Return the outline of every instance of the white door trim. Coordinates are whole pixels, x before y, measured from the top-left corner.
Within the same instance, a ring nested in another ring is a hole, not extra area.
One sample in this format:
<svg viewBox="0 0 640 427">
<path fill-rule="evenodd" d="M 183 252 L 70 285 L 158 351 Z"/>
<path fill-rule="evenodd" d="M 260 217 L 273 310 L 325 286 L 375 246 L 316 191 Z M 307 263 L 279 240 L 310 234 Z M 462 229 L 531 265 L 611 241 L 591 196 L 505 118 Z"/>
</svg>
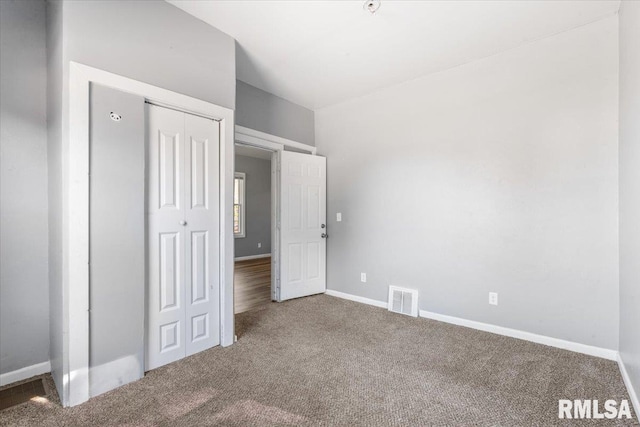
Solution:
<svg viewBox="0 0 640 427">
<path fill-rule="evenodd" d="M 235 127 L 235 138 L 236 142 L 245 143 L 265 147 L 263 148 L 274 149 L 266 146 L 271 143 L 292 148 L 310 153 L 311 154 L 316 155 L 316 147 L 306 144 L 280 137 L 245 127 L 237 125 Z"/>
<path fill-rule="evenodd" d="M 242 172 L 237 172 L 237 170 L 234 174 L 234 180 L 239 177 L 242 181 L 242 194 L 240 220 L 240 227 L 241 233 L 236 234 L 234 229 L 234 238 L 246 238 L 246 220 L 245 216 L 246 212 L 246 174 Z M 235 192 L 235 181 L 234 183 L 234 194 Z M 235 199 L 234 202 L 235 205 Z"/>
<path fill-rule="evenodd" d="M 271 246 L 272 250 L 271 257 L 271 297 L 272 301 L 280 301 L 280 211 L 280 200 L 279 196 L 280 188 L 280 159 L 282 150 L 277 150 L 272 153 L 271 166 L 271 175 L 272 179 L 271 192 L 271 214 L 272 218 L 271 225 Z"/>
<path fill-rule="evenodd" d="M 220 125 L 220 333 L 222 346 L 232 345 L 234 338 L 233 285 L 233 239 L 232 224 L 234 152 L 234 114 L 233 110 L 132 79 L 71 61 L 69 73 L 69 94 L 68 143 L 65 143 L 63 123 L 63 145 L 62 150 L 63 182 L 62 219 L 63 225 L 62 252 L 63 347 L 63 369 L 62 402 L 64 406 L 74 406 L 89 399 L 89 210 L 89 90 L 92 82 L 145 97 L 148 101 L 218 120 Z"/>
</svg>

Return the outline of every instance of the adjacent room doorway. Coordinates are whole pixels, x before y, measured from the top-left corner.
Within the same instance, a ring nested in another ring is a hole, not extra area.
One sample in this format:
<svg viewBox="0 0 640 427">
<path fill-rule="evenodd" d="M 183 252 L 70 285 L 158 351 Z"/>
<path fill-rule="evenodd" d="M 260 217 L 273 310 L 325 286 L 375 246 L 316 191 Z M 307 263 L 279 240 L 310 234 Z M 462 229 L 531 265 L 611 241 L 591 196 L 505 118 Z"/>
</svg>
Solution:
<svg viewBox="0 0 640 427">
<path fill-rule="evenodd" d="M 273 151 L 236 143 L 235 150 L 234 208 L 233 224 L 235 265 L 234 270 L 234 313 L 236 314 L 262 307 L 276 298 L 273 293 L 275 276 L 271 273 L 276 270 L 272 265 L 272 251 L 273 229 L 276 217 L 272 199 L 275 185 L 277 181 L 272 164 Z"/>
<path fill-rule="evenodd" d="M 316 155 L 313 147 L 245 128 L 236 126 L 234 197 L 234 241 L 235 245 L 234 306 L 236 314 L 261 307 L 270 303 L 326 292 L 326 241 L 328 234 L 326 211 L 326 158 Z"/>
</svg>

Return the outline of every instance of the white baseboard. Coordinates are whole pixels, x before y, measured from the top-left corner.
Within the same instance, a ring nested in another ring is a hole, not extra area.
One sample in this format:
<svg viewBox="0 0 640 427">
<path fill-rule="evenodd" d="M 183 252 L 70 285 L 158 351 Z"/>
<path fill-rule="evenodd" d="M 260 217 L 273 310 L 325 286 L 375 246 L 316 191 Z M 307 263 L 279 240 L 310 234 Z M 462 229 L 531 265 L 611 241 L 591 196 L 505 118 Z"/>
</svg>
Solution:
<svg viewBox="0 0 640 427">
<path fill-rule="evenodd" d="M 419 315 L 422 317 L 492 333 L 519 339 L 588 355 L 615 361 L 617 360 L 618 352 L 614 350 L 583 344 L 533 333 L 499 326 L 436 313 L 420 310 Z"/>
<path fill-rule="evenodd" d="M 263 254 L 247 256 L 239 257 L 234 258 L 234 261 L 240 261 L 257 259 L 271 257 L 271 253 L 266 253 L 268 254 Z"/>
<path fill-rule="evenodd" d="M 421 317 L 461 326 L 533 342 L 580 353 L 615 361 L 618 360 L 618 351 L 573 342 L 532 333 L 499 326 L 465 319 L 451 316 L 434 313 L 420 309 L 419 316 Z M 337 297 L 374 306 L 378 307 L 387 308 L 387 302 L 380 301 L 332 290 L 327 290 L 325 294 Z"/>
<path fill-rule="evenodd" d="M 326 295 L 328 295 L 344 299 L 378 307 L 387 309 L 389 305 L 385 302 L 376 300 L 368 298 L 345 293 L 333 290 L 327 289 L 325 292 Z"/>
<path fill-rule="evenodd" d="M 638 395 L 632 385 L 630 377 L 627 371 L 623 361 L 619 353 L 617 359 L 620 371 L 625 385 L 629 394 L 637 418 L 640 418 L 640 401 Z"/>
<path fill-rule="evenodd" d="M 13 371 L 4 374 L 0 374 L 0 386 L 8 385 L 9 384 L 43 374 L 51 371 L 51 366 L 49 361 L 37 364 L 26 367 Z"/>
</svg>

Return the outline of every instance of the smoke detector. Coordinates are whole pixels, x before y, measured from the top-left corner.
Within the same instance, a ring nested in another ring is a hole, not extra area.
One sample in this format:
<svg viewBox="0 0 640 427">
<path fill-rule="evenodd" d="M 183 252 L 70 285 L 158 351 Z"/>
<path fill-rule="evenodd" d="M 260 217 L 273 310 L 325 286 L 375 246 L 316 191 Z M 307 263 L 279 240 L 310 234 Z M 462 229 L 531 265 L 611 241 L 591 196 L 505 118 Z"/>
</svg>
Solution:
<svg viewBox="0 0 640 427">
<path fill-rule="evenodd" d="M 363 9 L 368 10 L 371 14 L 375 14 L 378 9 L 379 9 L 381 5 L 381 1 L 379 0 L 366 0 L 363 6 Z"/>
</svg>

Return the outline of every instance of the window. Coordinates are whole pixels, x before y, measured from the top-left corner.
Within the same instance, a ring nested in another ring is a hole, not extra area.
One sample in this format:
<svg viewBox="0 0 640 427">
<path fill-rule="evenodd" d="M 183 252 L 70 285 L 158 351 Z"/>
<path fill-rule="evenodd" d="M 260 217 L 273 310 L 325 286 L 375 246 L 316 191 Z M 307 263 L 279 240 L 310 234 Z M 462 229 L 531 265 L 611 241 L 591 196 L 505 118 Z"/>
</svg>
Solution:
<svg viewBox="0 0 640 427">
<path fill-rule="evenodd" d="M 234 193 L 233 220 L 234 236 L 237 238 L 245 238 L 245 187 L 246 177 L 245 173 L 236 172 L 234 182 Z"/>
</svg>

